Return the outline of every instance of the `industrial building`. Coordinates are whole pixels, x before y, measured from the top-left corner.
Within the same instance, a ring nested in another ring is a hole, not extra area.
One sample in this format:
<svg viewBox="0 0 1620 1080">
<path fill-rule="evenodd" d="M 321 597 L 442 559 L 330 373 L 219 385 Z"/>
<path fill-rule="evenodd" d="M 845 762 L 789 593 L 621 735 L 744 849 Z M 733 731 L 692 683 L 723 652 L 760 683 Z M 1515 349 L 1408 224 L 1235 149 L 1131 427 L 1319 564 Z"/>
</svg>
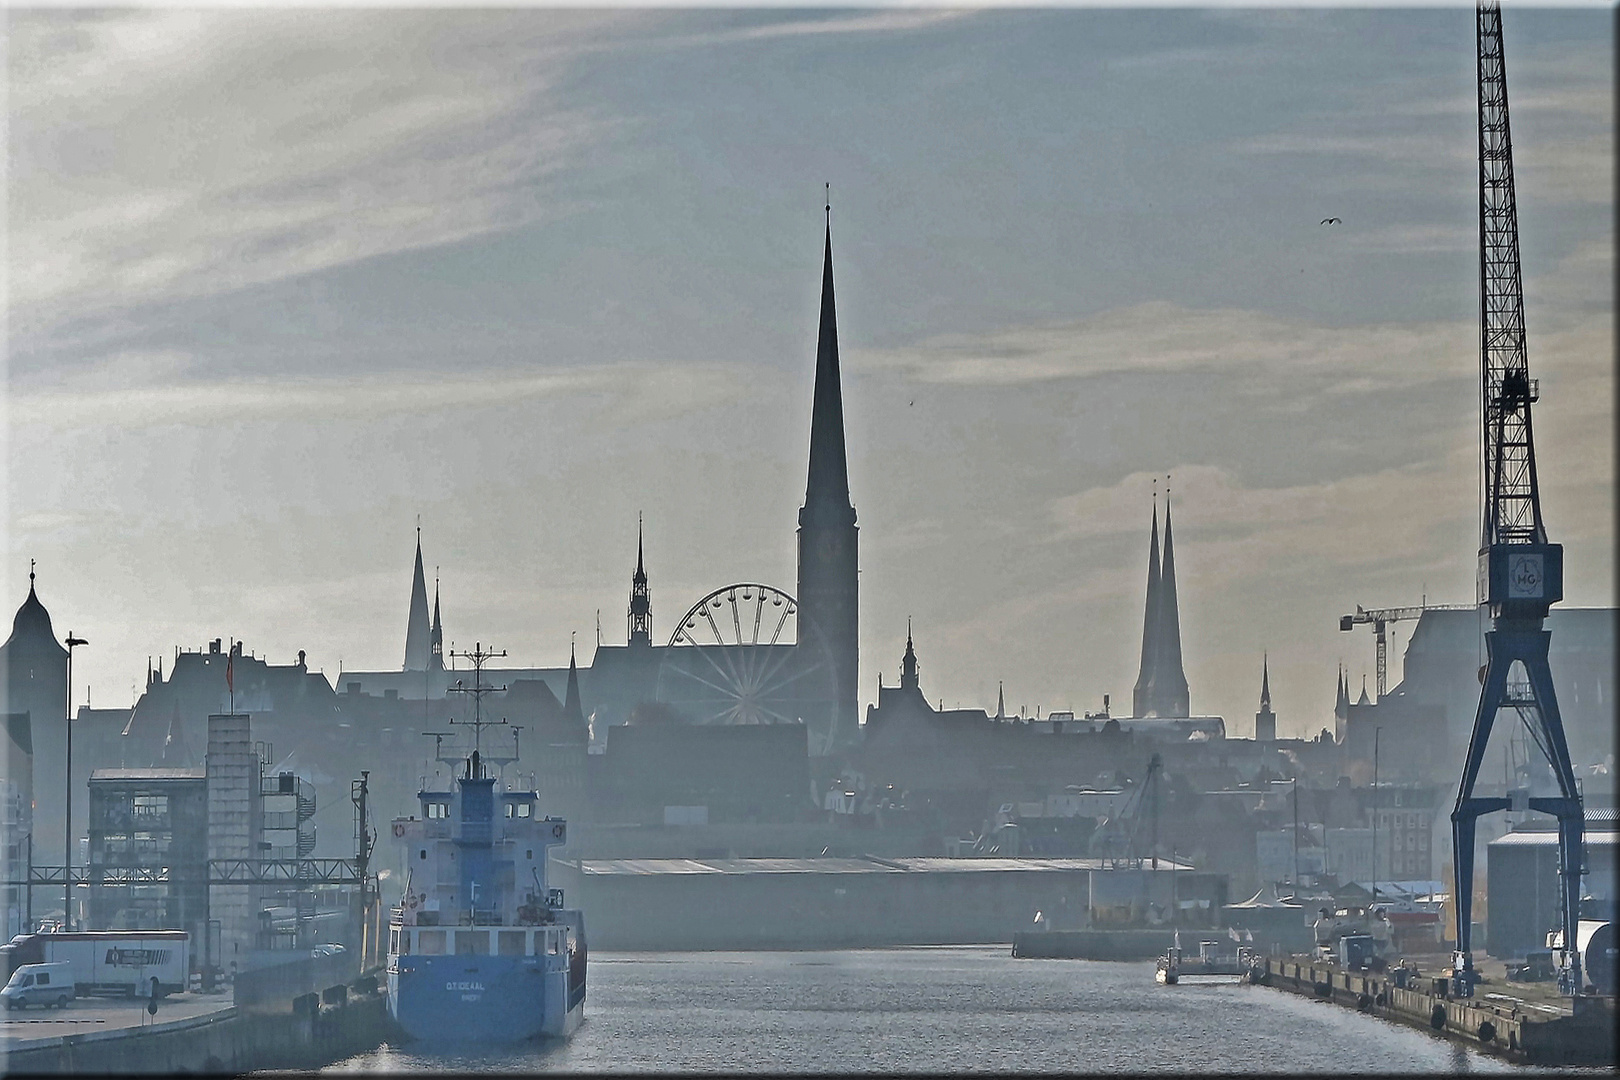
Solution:
<svg viewBox="0 0 1620 1080">
<path fill-rule="evenodd" d="M 1517 829 L 1490 842 L 1486 847 L 1485 950 L 1490 955 L 1502 958 L 1523 958 L 1528 951 L 1546 949 L 1546 934 L 1562 925 L 1558 832 L 1542 819 L 1534 827 Z M 1593 808 L 1586 811 L 1583 841 L 1586 861 L 1582 898 L 1591 897 L 1594 917 L 1613 920 L 1617 881 L 1615 816 L 1613 808 Z"/>
<path fill-rule="evenodd" d="M 930 943 L 1007 942 L 1015 931 L 1031 926 L 1037 911 L 1060 927 L 1123 925 L 1151 917 L 1168 926 L 1173 914 L 1184 926 L 1213 926 L 1226 897 L 1224 876 L 1195 871 L 1191 866 L 1160 859 L 1157 867 L 1114 868 L 1107 860 L 1074 858 L 864 858 L 559 860 L 557 878 L 590 915 L 593 943 L 612 949 L 765 949 L 851 947 Z"/>
</svg>

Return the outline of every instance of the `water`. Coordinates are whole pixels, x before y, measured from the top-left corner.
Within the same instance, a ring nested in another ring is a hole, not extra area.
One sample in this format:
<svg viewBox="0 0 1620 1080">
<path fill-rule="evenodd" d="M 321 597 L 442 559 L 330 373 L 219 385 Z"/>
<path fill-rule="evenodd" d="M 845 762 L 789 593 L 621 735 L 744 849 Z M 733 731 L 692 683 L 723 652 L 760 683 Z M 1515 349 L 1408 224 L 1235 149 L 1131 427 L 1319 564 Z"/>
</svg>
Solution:
<svg viewBox="0 0 1620 1080">
<path fill-rule="evenodd" d="M 1006 946 L 769 953 L 592 953 L 585 1021 L 570 1041 L 501 1048 L 390 1046 L 334 1064 L 327 1071 L 967 1072 L 1298 1072 L 1435 1073 L 1526 1071 L 1466 1047 L 1373 1017 L 1273 989 L 1226 983 L 1165 987 L 1153 982 L 1153 964 L 1012 959 Z"/>
</svg>

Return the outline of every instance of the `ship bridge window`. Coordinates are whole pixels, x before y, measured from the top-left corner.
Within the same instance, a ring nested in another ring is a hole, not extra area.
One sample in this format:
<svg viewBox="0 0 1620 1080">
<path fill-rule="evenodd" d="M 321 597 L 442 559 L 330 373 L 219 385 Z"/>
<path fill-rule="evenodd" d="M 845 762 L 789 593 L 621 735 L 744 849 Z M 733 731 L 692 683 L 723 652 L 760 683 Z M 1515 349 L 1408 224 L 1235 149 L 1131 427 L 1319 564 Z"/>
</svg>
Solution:
<svg viewBox="0 0 1620 1080">
<path fill-rule="evenodd" d="M 530 802 L 524 801 L 517 802 L 507 802 L 504 815 L 508 818 L 521 818 L 526 819 L 532 817 L 533 806 Z"/>
<path fill-rule="evenodd" d="M 449 817 L 449 806 L 448 802 L 427 802 L 425 805 L 425 816 L 429 819 L 443 819 Z"/>
</svg>

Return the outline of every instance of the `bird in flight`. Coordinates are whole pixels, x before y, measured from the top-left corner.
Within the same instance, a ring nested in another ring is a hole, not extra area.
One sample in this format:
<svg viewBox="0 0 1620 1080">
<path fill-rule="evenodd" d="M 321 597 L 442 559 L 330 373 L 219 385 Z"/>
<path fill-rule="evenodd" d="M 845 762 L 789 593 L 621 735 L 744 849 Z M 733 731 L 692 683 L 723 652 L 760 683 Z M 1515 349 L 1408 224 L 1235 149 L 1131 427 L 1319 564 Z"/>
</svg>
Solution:
<svg viewBox="0 0 1620 1080">
<path fill-rule="evenodd" d="M 1342 219 L 1338 217 L 1329 217 L 1323 219 L 1320 224 L 1325 225 L 1342 223 Z"/>
</svg>

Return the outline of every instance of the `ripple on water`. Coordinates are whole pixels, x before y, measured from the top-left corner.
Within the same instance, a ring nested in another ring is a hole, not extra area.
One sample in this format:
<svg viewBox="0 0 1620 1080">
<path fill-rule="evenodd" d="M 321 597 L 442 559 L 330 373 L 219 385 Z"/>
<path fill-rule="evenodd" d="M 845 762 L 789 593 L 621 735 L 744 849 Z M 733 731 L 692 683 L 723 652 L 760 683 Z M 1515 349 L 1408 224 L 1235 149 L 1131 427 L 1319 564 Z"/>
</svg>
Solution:
<svg viewBox="0 0 1620 1080">
<path fill-rule="evenodd" d="M 1154 983 L 1151 964 L 1013 959 L 1005 946 L 818 952 L 593 954 L 586 1020 L 570 1041 L 501 1048 L 412 1045 L 384 1048 L 330 1066 L 328 1071 L 483 1071 L 1102 1072 L 1441 1073 L 1527 1071 L 1469 1048 L 1363 1014 L 1275 990 L 1236 984 L 1166 987 Z"/>
</svg>

